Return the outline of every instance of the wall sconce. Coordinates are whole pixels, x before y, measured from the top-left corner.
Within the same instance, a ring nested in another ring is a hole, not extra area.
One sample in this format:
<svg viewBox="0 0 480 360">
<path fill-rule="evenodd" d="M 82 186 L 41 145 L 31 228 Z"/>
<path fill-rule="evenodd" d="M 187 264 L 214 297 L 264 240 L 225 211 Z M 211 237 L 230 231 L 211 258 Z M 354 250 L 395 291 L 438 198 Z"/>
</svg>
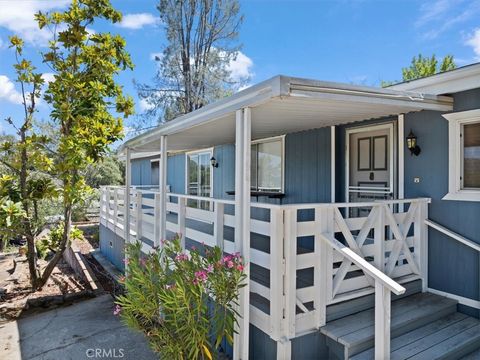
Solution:
<svg viewBox="0 0 480 360">
<path fill-rule="evenodd" d="M 218 168 L 218 163 L 216 159 L 214 159 L 216 158 L 212 156 L 210 160 L 211 166 L 215 168 Z"/>
<path fill-rule="evenodd" d="M 417 138 L 413 132 L 412 133 L 412 129 L 406 139 L 407 145 L 407 147 L 410 151 L 412 156 L 413 155 L 417 156 L 421 153 L 421 149 L 417 144 Z"/>
</svg>

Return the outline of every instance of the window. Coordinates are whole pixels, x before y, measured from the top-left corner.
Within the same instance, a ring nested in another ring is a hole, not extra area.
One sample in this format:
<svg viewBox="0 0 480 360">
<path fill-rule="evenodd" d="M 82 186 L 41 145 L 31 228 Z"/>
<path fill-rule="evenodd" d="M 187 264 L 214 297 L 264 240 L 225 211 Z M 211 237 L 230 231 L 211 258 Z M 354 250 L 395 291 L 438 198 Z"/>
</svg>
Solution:
<svg viewBox="0 0 480 360">
<path fill-rule="evenodd" d="M 212 174 L 210 162 L 210 158 L 212 157 L 212 150 L 204 150 L 196 152 L 187 153 L 187 194 L 196 196 L 211 197 L 212 195 Z M 210 207 L 209 202 L 205 201 L 189 200 L 188 206 L 204 209 L 209 209 Z"/>
<path fill-rule="evenodd" d="M 275 192 L 283 192 L 284 156 L 284 136 L 253 142 L 251 150 L 251 188 L 256 191 Z"/>
<path fill-rule="evenodd" d="M 448 114 L 443 115 L 449 122 L 449 192 L 443 199 L 450 200 L 480 201 L 480 109 Z"/>
<path fill-rule="evenodd" d="M 151 174 L 150 185 L 159 185 L 159 160 L 152 160 L 151 163 Z"/>
</svg>

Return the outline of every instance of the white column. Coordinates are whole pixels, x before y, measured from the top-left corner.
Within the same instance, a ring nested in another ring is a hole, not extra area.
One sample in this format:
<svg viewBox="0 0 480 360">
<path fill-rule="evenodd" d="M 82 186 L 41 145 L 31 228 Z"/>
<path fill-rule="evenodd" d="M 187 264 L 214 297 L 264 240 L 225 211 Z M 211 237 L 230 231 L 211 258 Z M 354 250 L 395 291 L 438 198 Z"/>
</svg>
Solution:
<svg viewBox="0 0 480 360">
<path fill-rule="evenodd" d="M 160 238 L 155 238 L 155 246 L 159 246 L 162 242 L 159 240 L 164 240 L 166 237 L 166 202 L 167 194 L 166 196 L 167 170 L 167 137 L 163 134 L 160 138 L 160 151 L 159 174 L 159 198 L 160 202 L 159 207 L 159 234 Z"/>
<path fill-rule="evenodd" d="M 405 194 L 404 193 L 404 184 L 405 180 L 404 167 L 404 147 L 405 143 L 404 134 L 404 114 L 398 114 L 398 130 L 397 128 L 398 135 L 398 199 L 404 199 Z M 404 204 L 399 204 L 399 212 L 404 212 Z"/>
<path fill-rule="evenodd" d="M 331 202 L 335 204 L 336 188 L 336 163 L 335 165 L 336 159 L 336 127 L 331 125 L 331 170 L 330 168 L 331 174 Z"/>
<path fill-rule="evenodd" d="M 391 307 L 391 295 L 390 290 L 377 280 L 375 283 L 375 329 L 374 358 L 376 360 L 390 360 L 390 329 Z"/>
<path fill-rule="evenodd" d="M 239 311 L 240 315 L 238 333 L 234 338 L 234 359 L 238 359 L 247 360 L 249 353 L 249 304 L 250 240 L 250 186 L 251 180 L 250 176 L 251 148 L 251 111 L 248 107 L 243 110 L 238 110 L 236 114 L 236 147 L 235 170 L 235 216 L 236 220 L 235 229 L 235 247 L 243 256 L 245 263 L 245 272 L 247 276 L 246 286 L 241 289 L 239 302 L 240 306 Z"/>
<path fill-rule="evenodd" d="M 125 184 L 124 207 L 124 234 L 125 244 L 130 243 L 130 199 L 131 177 L 131 149 L 127 147 L 126 150 L 126 155 L 125 178 Z"/>
</svg>

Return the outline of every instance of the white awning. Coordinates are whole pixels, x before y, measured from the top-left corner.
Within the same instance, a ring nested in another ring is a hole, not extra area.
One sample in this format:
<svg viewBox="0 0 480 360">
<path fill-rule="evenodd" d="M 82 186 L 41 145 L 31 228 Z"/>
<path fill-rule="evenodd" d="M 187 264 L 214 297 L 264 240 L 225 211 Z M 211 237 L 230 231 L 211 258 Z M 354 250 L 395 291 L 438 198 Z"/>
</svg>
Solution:
<svg viewBox="0 0 480 360">
<path fill-rule="evenodd" d="M 252 140 L 322 127 L 349 123 L 422 110 L 451 111 L 453 107 L 453 101 L 450 97 L 369 87 L 278 76 L 187 114 L 127 141 L 120 149 L 121 153 L 127 146 L 135 152 L 143 152 L 156 151 L 160 148 L 159 135 L 168 135 L 168 151 L 182 151 L 202 148 L 235 142 L 235 111 L 249 106 L 252 111 Z"/>
</svg>

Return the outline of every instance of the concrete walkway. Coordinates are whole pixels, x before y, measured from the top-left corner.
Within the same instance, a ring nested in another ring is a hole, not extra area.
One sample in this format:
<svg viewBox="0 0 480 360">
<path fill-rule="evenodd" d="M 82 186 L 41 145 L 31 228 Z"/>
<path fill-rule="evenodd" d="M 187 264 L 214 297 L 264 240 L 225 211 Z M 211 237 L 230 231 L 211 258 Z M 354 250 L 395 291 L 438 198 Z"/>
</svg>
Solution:
<svg viewBox="0 0 480 360">
<path fill-rule="evenodd" d="M 101 359 L 150 360 L 157 359 L 156 355 L 149 349 L 147 342 L 142 334 L 133 332 L 122 324 L 119 317 L 113 315 L 113 301 L 110 295 L 102 295 L 102 296 L 66 307 L 53 310 L 21 319 L 17 321 L 0 324 L 0 359 L 17 360 L 35 359 L 40 360 L 66 360 Z"/>
</svg>

